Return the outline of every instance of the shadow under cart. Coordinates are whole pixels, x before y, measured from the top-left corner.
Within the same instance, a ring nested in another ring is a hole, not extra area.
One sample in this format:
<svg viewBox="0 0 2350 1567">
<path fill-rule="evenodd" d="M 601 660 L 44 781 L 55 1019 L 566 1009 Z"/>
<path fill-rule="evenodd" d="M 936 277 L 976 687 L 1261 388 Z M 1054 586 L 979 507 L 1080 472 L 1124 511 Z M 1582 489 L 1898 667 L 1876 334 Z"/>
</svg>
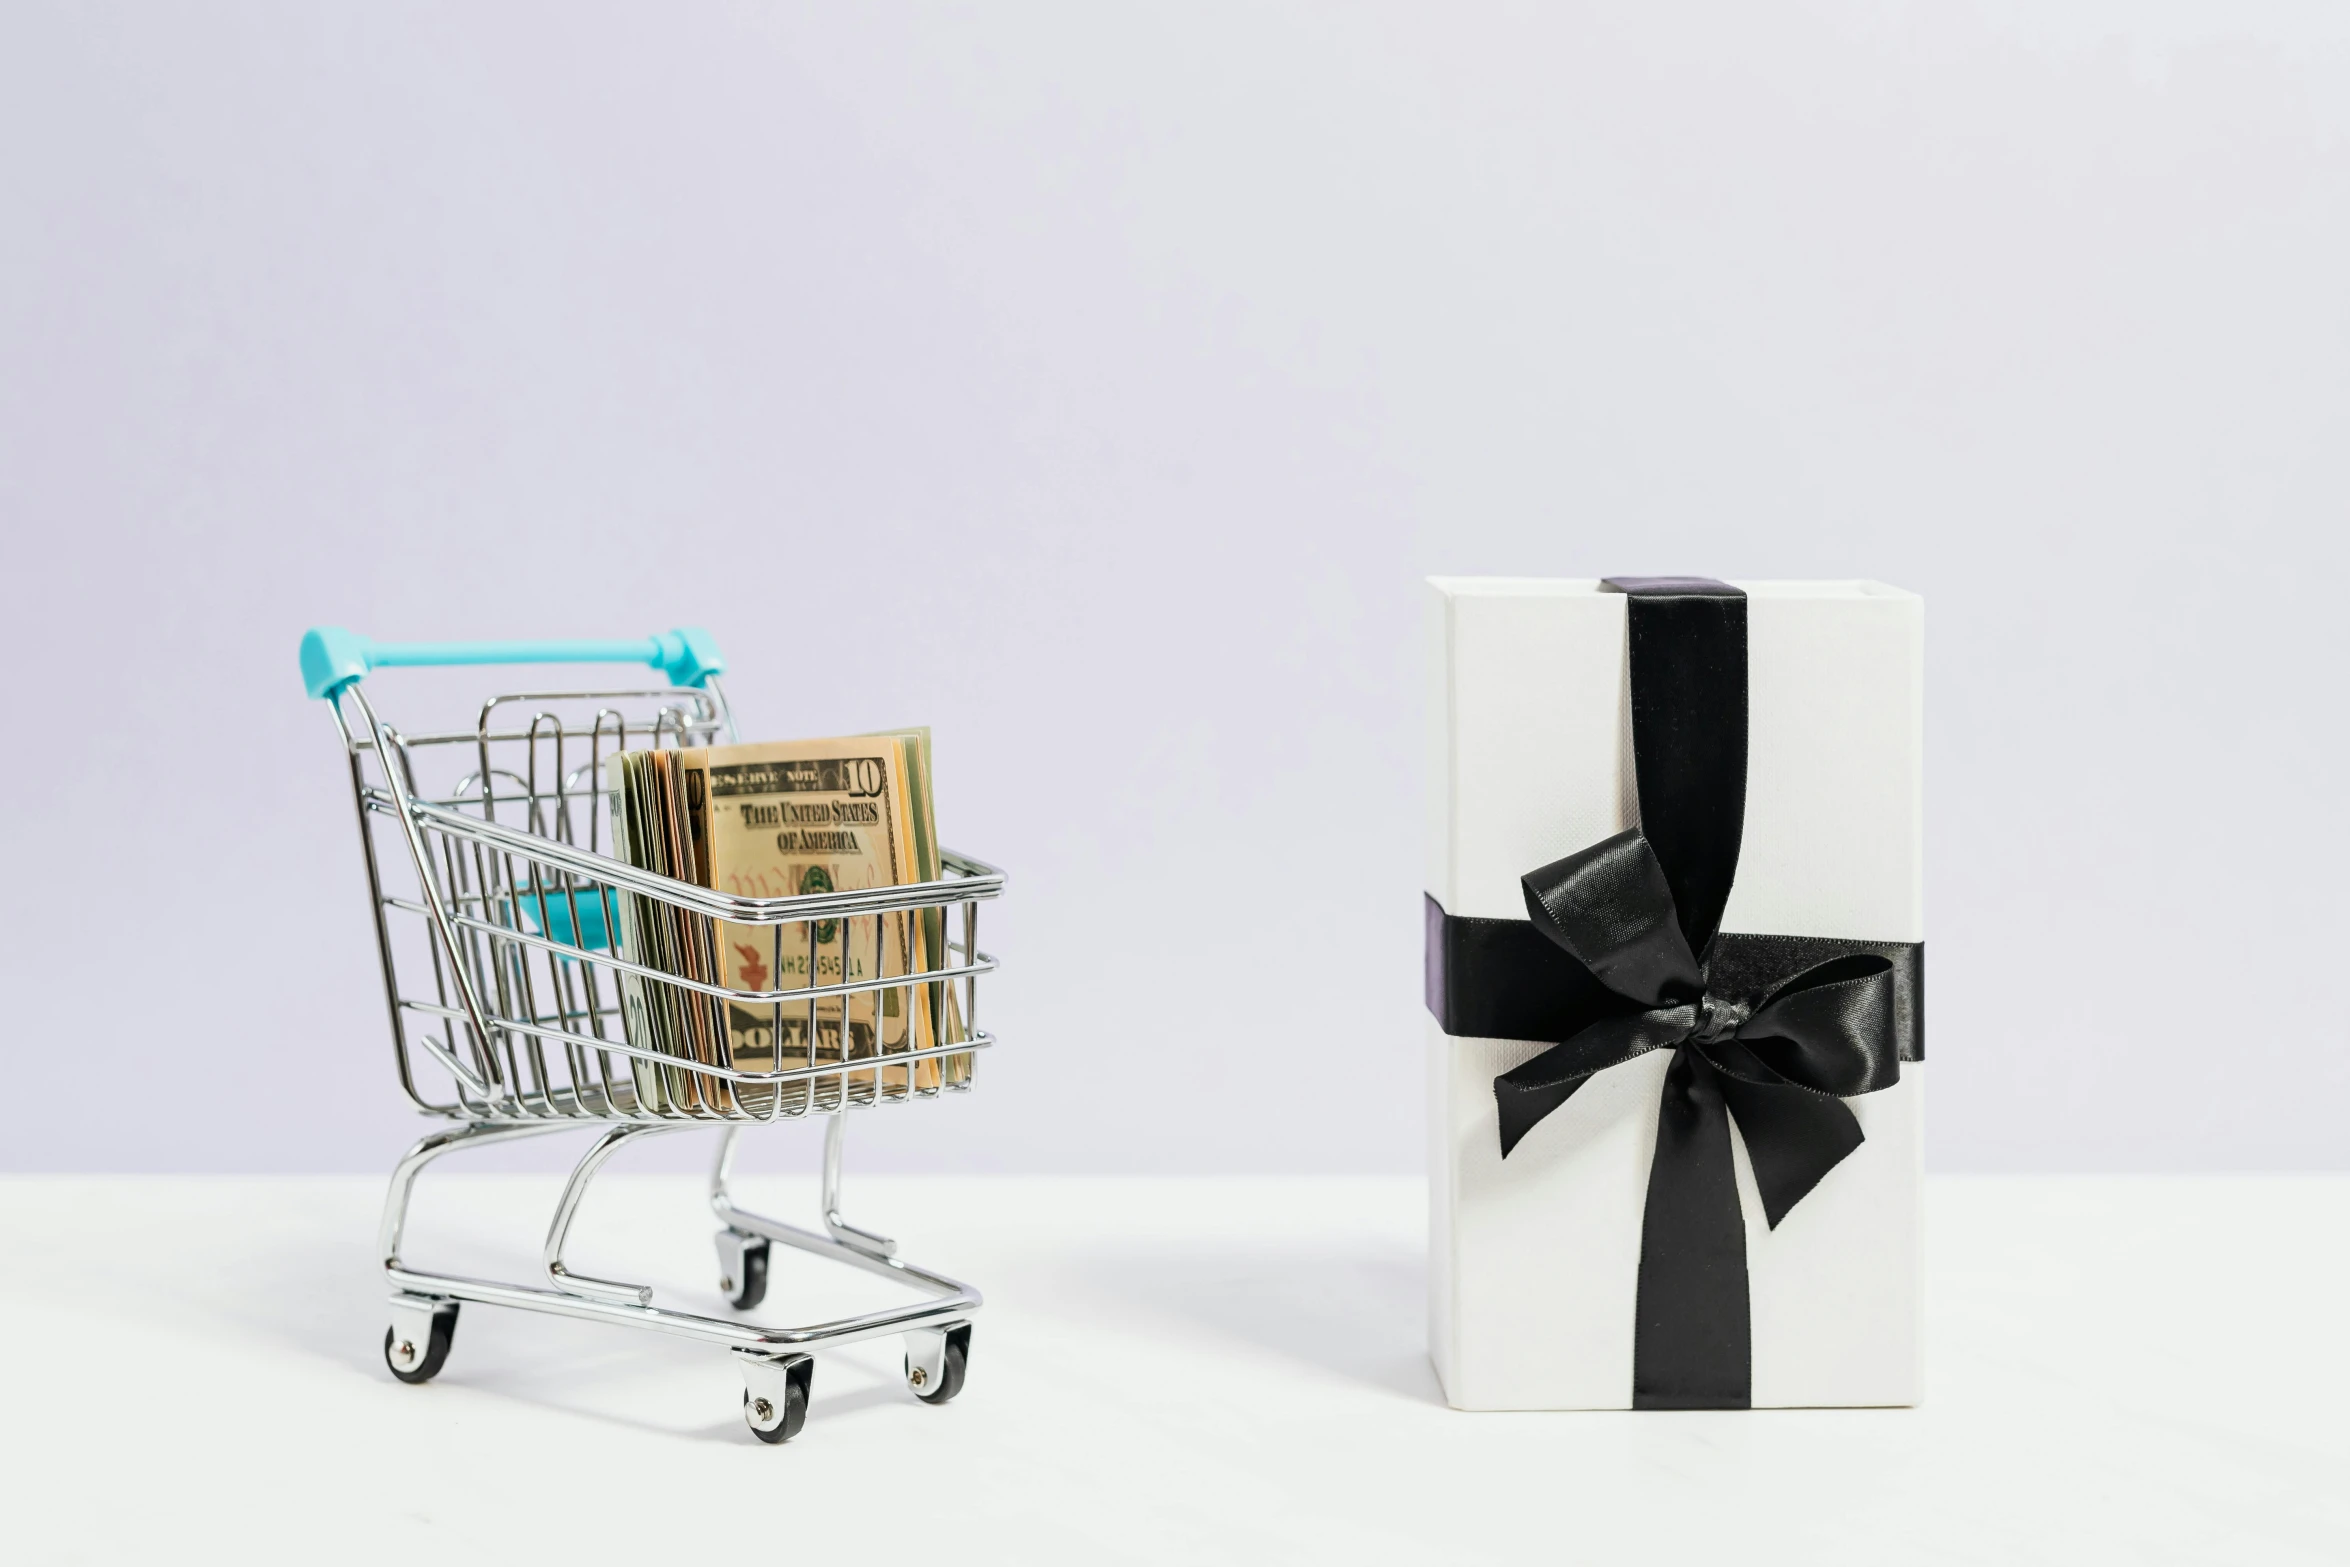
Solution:
<svg viewBox="0 0 2350 1567">
<path fill-rule="evenodd" d="M 403 1262 L 401 1250 L 410 1198 L 423 1169 L 452 1151 L 578 1128 L 560 1123 L 468 1124 L 426 1136 L 411 1148 L 394 1171 L 382 1220 L 381 1249 L 392 1294 L 383 1351 L 387 1366 L 401 1382 L 425 1383 L 443 1369 L 451 1350 L 461 1302 L 499 1305 L 649 1329 L 726 1346 L 733 1352 L 744 1382 L 742 1413 L 751 1432 L 766 1443 L 783 1443 L 798 1434 L 807 1419 L 816 1349 L 896 1335 L 905 1339 L 904 1374 L 908 1390 L 925 1404 L 944 1405 L 961 1393 L 967 1373 L 973 1318 L 983 1301 L 976 1288 L 899 1259 L 895 1241 L 849 1225 L 841 1216 L 840 1190 L 845 1111 L 827 1120 L 822 1179 L 823 1234 L 738 1208 L 727 1184 L 740 1127 L 722 1128 L 709 1186 L 711 1207 L 723 1227 L 716 1234 L 718 1288 L 737 1312 L 749 1313 L 765 1300 L 771 1248 L 776 1242 L 854 1266 L 924 1293 L 931 1299 L 805 1326 L 768 1326 L 654 1306 L 652 1287 L 585 1277 L 565 1266 L 564 1247 L 588 1184 L 624 1143 L 691 1127 L 661 1124 L 621 1125 L 603 1131 L 574 1167 L 558 1199 L 543 1251 L 545 1285 L 502 1282 L 422 1271 Z"/>
</svg>

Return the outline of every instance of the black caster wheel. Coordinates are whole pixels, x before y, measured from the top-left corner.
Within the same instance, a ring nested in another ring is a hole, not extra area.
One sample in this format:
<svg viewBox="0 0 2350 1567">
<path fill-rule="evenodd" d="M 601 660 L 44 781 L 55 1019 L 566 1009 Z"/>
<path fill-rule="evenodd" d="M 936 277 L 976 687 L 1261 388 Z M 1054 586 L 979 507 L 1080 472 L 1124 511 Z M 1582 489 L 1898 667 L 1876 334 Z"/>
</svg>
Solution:
<svg viewBox="0 0 2350 1567">
<path fill-rule="evenodd" d="M 386 1330 L 383 1350 L 387 1367 L 397 1379 L 407 1383 L 420 1384 L 430 1380 L 442 1369 L 450 1352 L 457 1313 L 457 1303 L 449 1302 L 436 1307 L 431 1314 L 429 1332 L 420 1346 L 411 1335 L 413 1330 L 398 1322 Z"/>
<path fill-rule="evenodd" d="M 746 1388 L 743 1399 L 744 1417 L 753 1434 L 767 1444 L 779 1444 L 793 1439 L 804 1426 L 812 1387 L 813 1358 L 802 1354 L 783 1363 L 781 1379 L 763 1375 Z"/>
<path fill-rule="evenodd" d="M 910 1355 L 907 1376 L 910 1388 L 926 1403 L 942 1406 L 954 1399 L 962 1390 L 965 1382 L 971 1335 L 971 1323 L 957 1323 L 945 1330 L 946 1341 L 940 1366 L 935 1376 L 923 1367 L 912 1365 Z"/>
<path fill-rule="evenodd" d="M 728 1238 L 735 1245 L 722 1244 L 720 1290 L 737 1311 L 749 1311 L 761 1305 L 767 1290 L 771 1243 L 764 1237 Z M 731 1261 L 727 1255 L 730 1251 L 735 1253 Z"/>
</svg>

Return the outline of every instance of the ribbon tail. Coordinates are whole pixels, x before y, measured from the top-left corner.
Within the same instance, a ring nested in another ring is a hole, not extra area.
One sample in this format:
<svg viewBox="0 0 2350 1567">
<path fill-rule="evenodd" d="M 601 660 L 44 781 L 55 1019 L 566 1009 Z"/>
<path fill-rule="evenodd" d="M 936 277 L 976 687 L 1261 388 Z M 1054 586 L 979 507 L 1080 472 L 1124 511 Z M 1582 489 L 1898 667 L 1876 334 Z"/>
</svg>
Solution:
<svg viewBox="0 0 2350 1567">
<path fill-rule="evenodd" d="M 1694 1048 L 1680 1048 L 1666 1076 L 1645 1210 L 1636 1304 L 1633 1405 L 1637 1409 L 1743 1409 L 1751 1406 L 1751 1330 L 1744 1224 L 1737 1191 L 1722 1077 Z"/>
<path fill-rule="evenodd" d="M 1687 1036 L 1694 1008 L 1683 1007 L 1601 1019 L 1494 1080 L 1501 1153 L 1504 1159 L 1533 1128 L 1574 1094 L 1590 1076 L 1656 1049 L 1669 1048 Z"/>
<path fill-rule="evenodd" d="M 1558 1082 L 1527 1085 L 1512 1082 L 1509 1074 L 1495 1079 L 1494 1089 L 1498 1120 L 1500 1152 L 1505 1159 L 1523 1138 L 1548 1115 L 1566 1102 L 1589 1078 L 1577 1077 Z"/>
<path fill-rule="evenodd" d="M 1718 1073 L 1719 1088 L 1746 1144 L 1768 1225 L 1773 1228 L 1838 1164 L 1865 1141 L 1857 1115 L 1841 1100 L 1796 1086 L 1757 1083 Z"/>
</svg>

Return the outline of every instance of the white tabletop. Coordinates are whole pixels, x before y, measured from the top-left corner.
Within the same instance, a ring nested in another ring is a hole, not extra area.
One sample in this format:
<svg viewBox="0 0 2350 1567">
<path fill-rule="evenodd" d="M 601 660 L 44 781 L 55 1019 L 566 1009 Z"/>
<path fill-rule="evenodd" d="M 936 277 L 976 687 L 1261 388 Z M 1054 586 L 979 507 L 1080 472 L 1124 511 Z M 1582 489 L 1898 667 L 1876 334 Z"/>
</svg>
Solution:
<svg viewBox="0 0 2350 1567">
<path fill-rule="evenodd" d="M 0 1341 L 8 1346 L 0 1440 L 0 1555 L 11 1561 L 332 1560 L 531 1559 L 733 1561 L 902 1561 L 1779 1562 L 2342 1562 L 2350 1559 L 2350 1356 L 2342 1327 L 2350 1180 L 2326 1177 L 1937 1179 L 1930 1187 L 1929 1403 L 1920 1410 L 1673 1414 L 1461 1414 L 1443 1406 L 1423 1351 L 1422 1188 L 1406 1180 L 851 1179 L 851 1217 L 986 1291 L 964 1397 L 932 1409 L 904 1391 L 894 1340 L 820 1355 L 807 1429 L 787 1447 L 761 1446 L 741 1424 L 737 1374 L 722 1350 L 648 1334 L 467 1305 L 440 1380 L 404 1387 L 382 1369 L 383 1289 L 369 1267 L 380 1181 L 355 1178 L 13 1178 L 0 1181 Z M 582 1271 L 662 1284 L 662 1301 L 716 1311 L 710 1221 L 691 1178 L 614 1174 L 591 1195 L 573 1246 Z M 552 1177 L 427 1175 L 408 1250 L 418 1264 L 528 1278 L 555 1186 Z M 892 1298 L 890 1285 L 779 1251 L 766 1316 L 787 1321 Z M 804 1216 L 804 1185 L 751 1178 L 747 1198 Z"/>
</svg>

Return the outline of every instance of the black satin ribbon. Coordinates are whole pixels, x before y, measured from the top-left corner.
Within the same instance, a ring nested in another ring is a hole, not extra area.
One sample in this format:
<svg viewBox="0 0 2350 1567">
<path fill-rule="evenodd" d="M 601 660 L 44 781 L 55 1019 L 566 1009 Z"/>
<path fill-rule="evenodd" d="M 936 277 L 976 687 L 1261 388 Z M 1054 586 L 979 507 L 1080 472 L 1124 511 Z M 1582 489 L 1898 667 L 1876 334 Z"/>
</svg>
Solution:
<svg viewBox="0 0 2350 1567">
<path fill-rule="evenodd" d="M 1745 1237 L 1728 1134 L 1733 1118 L 1744 1138 L 1769 1226 L 1778 1224 L 1864 1137 L 1844 1098 L 1892 1086 L 1902 1060 L 1921 1058 L 1922 951 L 1916 946 L 1718 933 L 1742 846 L 1747 750 L 1746 605 L 1741 591 L 1708 579 L 1609 579 L 1627 595 L 1634 750 L 1642 824 L 1521 878 L 1529 921 L 1462 919 L 1428 899 L 1428 1004 L 1449 1034 L 1557 1041 L 1494 1082 L 1503 1157 L 1595 1074 L 1657 1050 L 1670 1050 L 1645 1210 L 1636 1312 L 1634 1407 L 1648 1409 L 1745 1408 L 1751 1403 L 1751 1351 Z"/>
<path fill-rule="evenodd" d="M 1606 1011 L 1630 1007 L 1528 921 L 1452 915 L 1433 897 L 1424 897 L 1425 1003 L 1449 1036 L 1562 1042 Z M 1711 994 L 1743 1003 L 1750 1012 L 1782 984 L 1816 965 L 1844 956 L 1880 956 L 1892 964 L 1896 1052 L 1903 1061 L 1923 1060 L 1923 945 L 1720 931 L 1706 957 L 1707 989 Z"/>
</svg>

